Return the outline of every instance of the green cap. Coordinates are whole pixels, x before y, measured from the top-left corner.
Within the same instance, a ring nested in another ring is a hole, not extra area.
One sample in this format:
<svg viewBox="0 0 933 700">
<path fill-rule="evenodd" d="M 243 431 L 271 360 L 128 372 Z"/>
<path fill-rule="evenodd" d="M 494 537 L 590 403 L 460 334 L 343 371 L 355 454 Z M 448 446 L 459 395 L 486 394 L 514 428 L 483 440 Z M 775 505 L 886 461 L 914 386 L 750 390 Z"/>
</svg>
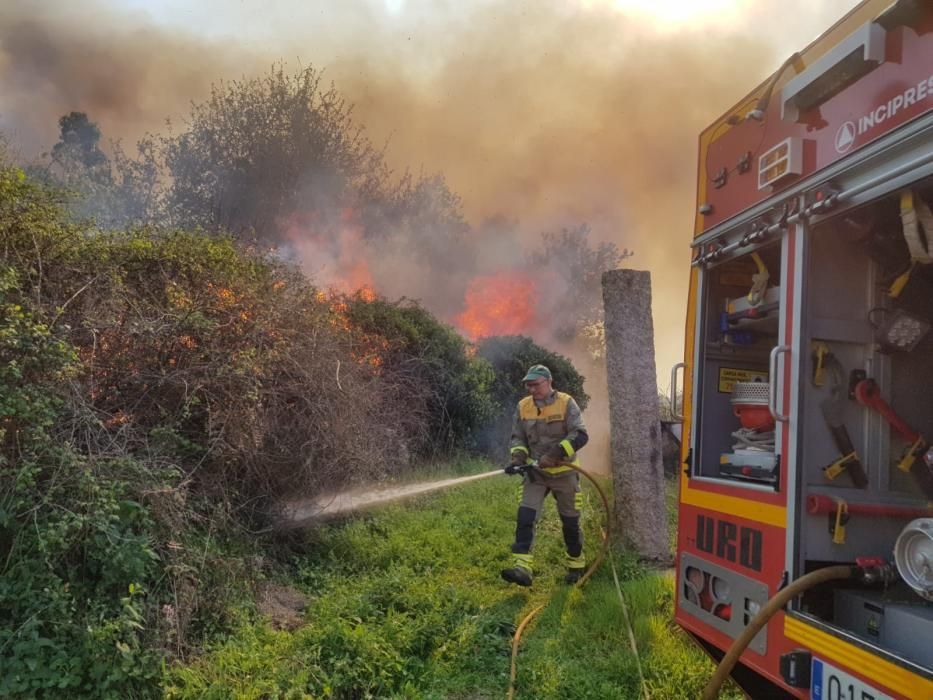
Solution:
<svg viewBox="0 0 933 700">
<path fill-rule="evenodd" d="M 552 379 L 552 375 L 549 369 L 545 366 L 541 364 L 537 364 L 530 367 L 527 372 L 526 375 L 522 381 L 527 382 L 534 381 L 543 378 L 548 380 Z"/>
</svg>

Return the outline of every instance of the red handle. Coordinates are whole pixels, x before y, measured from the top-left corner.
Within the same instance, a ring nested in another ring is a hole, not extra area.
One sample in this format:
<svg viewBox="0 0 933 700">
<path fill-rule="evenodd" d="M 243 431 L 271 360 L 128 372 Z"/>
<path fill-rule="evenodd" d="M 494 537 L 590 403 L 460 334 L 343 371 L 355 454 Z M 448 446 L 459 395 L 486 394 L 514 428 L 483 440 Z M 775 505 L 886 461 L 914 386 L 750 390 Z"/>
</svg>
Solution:
<svg viewBox="0 0 933 700">
<path fill-rule="evenodd" d="M 891 407 L 881 396 L 879 386 L 871 379 L 866 379 L 859 382 L 855 387 L 854 393 L 857 400 L 864 405 L 879 413 L 889 425 L 909 443 L 915 443 L 921 436 L 909 426 Z"/>
<path fill-rule="evenodd" d="M 850 515 L 861 515 L 877 517 L 890 517 L 917 518 L 928 517 L 933 514 L 932 509 L 902 506 L 852 502 L 846 502 L 847 510 Z M 839 502 L 834 498 L 822 495 L 809 495 L 806 500 L 807 512 L 813 514 L 835 513 Z"/>
<path fill-rule="evenodd" d="M 871 557 L 865 556 L 863 557 L 855 557 L 856 565 L 861 568 L 876 567 L 887 566 L 887 561 L 881 557 Z"/>
</svg>

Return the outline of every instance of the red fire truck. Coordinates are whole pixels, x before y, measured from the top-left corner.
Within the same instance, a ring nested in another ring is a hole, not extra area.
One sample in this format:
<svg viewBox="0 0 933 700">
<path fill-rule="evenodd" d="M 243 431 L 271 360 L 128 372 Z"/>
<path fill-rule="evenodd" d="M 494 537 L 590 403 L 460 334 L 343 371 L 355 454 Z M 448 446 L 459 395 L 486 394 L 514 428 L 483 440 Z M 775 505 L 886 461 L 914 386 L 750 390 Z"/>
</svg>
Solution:
<svg viewBox="0 0 933 700">
<path fill-rule="evenodd" d="M 845 564 L 852 574 L 808 588 L 777 612 L 744 650 L 731 676 L 753 698 L 790 697 L 829 700 L 933 699 L 933 238 L 933 3 L 929 0 L 866 0 L 706 129 L 699 139 L 698 198 L 685 343 L 685 362 L 675 367 L 671 385 L 674 411 L 683 421 L 675 620 L 714 657 L 719 659 L 773 595 L 814 572 Z"/>
</svg>

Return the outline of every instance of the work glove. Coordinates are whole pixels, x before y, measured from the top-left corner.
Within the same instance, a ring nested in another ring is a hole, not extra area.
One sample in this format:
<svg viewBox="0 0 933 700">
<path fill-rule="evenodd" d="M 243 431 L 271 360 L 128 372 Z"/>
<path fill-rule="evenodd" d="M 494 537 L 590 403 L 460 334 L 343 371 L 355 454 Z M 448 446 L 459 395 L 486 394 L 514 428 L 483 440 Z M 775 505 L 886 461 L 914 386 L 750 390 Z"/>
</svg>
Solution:
<svg viewBox="0 0 933 700">
<path fill-rule="evenodd" d="M 520 474 L 527 463 L 527 456 L 524 452 L 517 450 L 511 454 L 511 462 L 509 466 L 504 469 L 505 473 L 511 475 Z"/>
<path fill-rule="evenodd" d="M 542 468 L 552 468 L 558 466 L 562 462 L 564 458 L 556 456 L 553 454 L 549 453 L 542 456 L 539 461 L 539 466 Z"/>
</svg>

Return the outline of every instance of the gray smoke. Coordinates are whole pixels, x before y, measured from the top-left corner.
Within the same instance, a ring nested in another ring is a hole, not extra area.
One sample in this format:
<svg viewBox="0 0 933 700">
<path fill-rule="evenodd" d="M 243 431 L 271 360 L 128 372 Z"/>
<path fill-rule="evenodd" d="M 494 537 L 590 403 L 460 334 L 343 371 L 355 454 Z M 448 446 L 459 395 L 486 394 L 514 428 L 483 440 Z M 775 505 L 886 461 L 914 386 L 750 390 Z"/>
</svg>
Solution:
<svg viewBox="0 0 933 700">
<path fill-rule="evenodd" d="M 355 117 L 376 144 L 386 144 L 386 159 L 398 170 L 443 172 L 453 191 L 460 195 L 473 238 L 472 272 L 496 272 L 522 263 L 542 231 L 589 222 L 596 238 L 636 251 L 631 266 L 652 271 L 659 375 L 681 356 L 690 241 L 693 227 L 698 132 L 769 74 L 791 50 L 799 49 L 855 4 L 855 0 L 735 2 L 736 11 L 700 28 L 661 28 L 602 4 L 527 3 L 493 0 L 474 3 L 379 3 L 361 0 L 338 3 L 230 3 L 214 0 L 189 6 L 169 0 L 162 3 L 190 22 L 187 29 L 140 12 L 119 12 L 100 0 L 81 2 L 8 0 L 0 10 L 0 129 L 25 157 L 33 156 L 53 143 L 57 117 L 71 110 L 86 111 L 106 135 L 131 144 L 146 131 L 164 130 L 167 117 L 179 123 L 191 100 L 204 100 L 213 81 L 262 74 L 274 61 L 319 66 L 355 106 Z M 385 243 L 368 261 L 382 293 L 442 301 L 448 318 L 455 300 L 440 292 L 464 262 L 459 257 L 427 269 L 409 255 L 410 242 L 403 237 Z M 497 230 L 485 221 L 514 222 Z"/>
</svg>

